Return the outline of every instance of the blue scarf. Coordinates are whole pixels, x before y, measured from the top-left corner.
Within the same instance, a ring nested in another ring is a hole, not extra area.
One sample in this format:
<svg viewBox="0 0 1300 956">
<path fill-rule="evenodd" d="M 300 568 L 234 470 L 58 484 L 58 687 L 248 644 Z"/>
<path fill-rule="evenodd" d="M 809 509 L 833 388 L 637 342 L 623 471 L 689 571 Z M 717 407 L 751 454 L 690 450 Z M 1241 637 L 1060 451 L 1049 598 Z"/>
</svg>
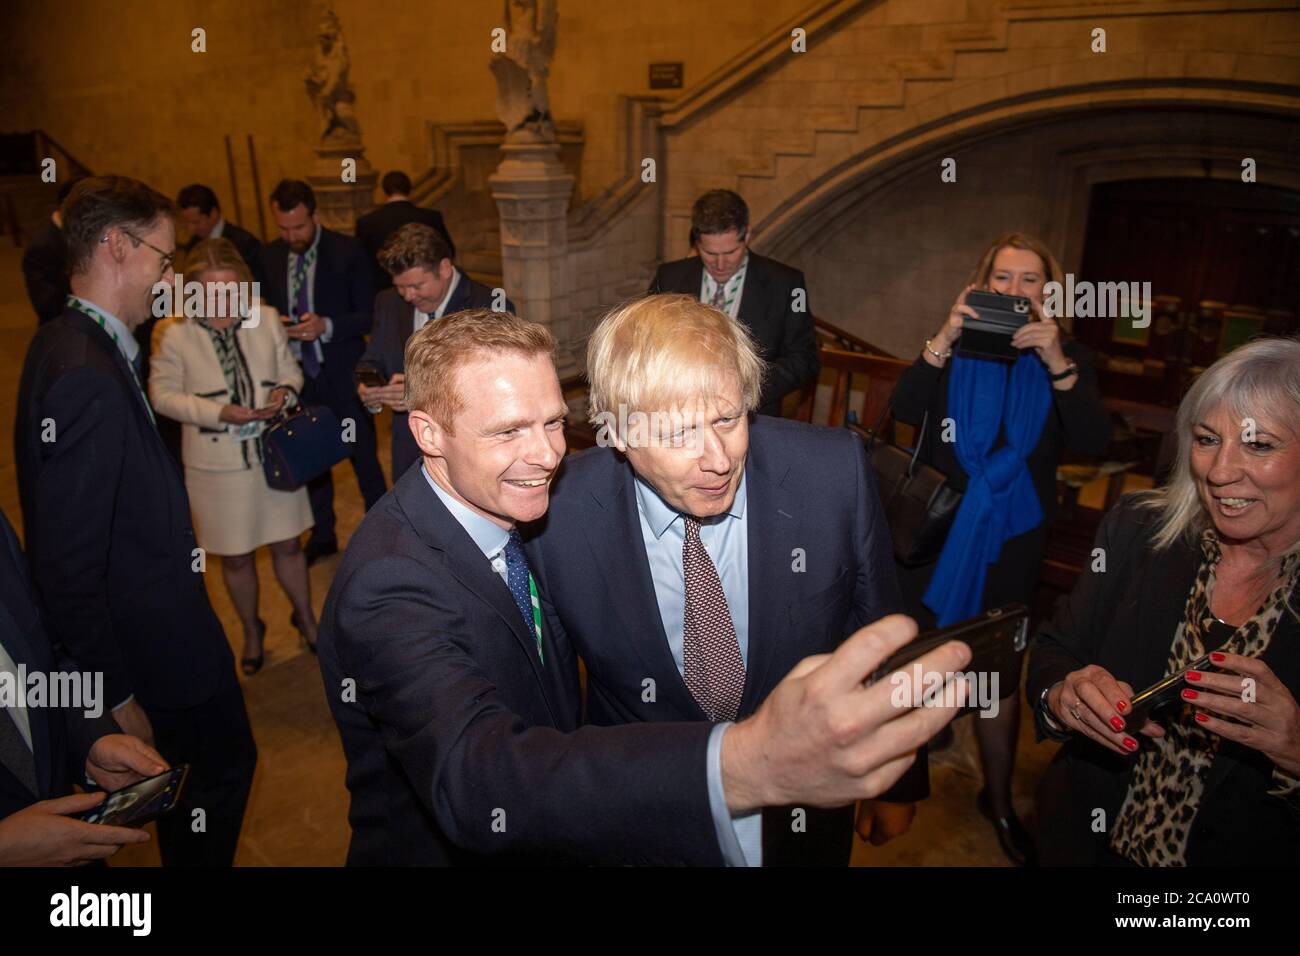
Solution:
<svg viewBox="0 0 1300 956">
<path fill-rule="evenodd" d="M 1045 517 L 1025 461 L 1038 442 L 1051 404 L 1051 388 L 1044 366 L 1031 350 L 1008 368 L 1005 362 L 955 355 L 952 360 L 948 394 L 948 411 L 955 424 L 955 456 L 970 479 L 923 601 L 935 613 L 940 627 L 980 614 L 988 566 L 998 559 L 1005 541 L 1037 527 Z M 1002 428 L 1007 444 L 989 453 Z"/>
</svg>

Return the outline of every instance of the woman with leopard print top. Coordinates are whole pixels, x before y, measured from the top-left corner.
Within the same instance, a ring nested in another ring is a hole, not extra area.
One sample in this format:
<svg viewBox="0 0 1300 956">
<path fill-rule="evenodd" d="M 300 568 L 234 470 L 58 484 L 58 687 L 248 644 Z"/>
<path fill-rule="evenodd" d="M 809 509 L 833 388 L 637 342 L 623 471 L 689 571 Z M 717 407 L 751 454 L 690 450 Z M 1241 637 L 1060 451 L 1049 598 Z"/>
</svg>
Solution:
<svg viewBox="0 0 1300 956">
<path fill-rule="evenodd" d="M 1300 498 L 1300 340 L 1271 338 L 1253 341 L 1215 362 L 1188 391 L 1177 417 L 1178 459 L 1167 486 L 1125 498 L 1102 522 L 1091 566 L 1039 636 L 1030 660 L 1028 692 L 1040 735 L 1065 741 L 1041 783 L 1038 798 L 1042 863 L 1163 866 L 1271 864 L 1295 866 L 1300 853 Z M 1189 672 L 1178 702 L 1131 724 L 1133 692 L 1184 669 L 1208 652 L 1212 665 Z"/>
</svg>

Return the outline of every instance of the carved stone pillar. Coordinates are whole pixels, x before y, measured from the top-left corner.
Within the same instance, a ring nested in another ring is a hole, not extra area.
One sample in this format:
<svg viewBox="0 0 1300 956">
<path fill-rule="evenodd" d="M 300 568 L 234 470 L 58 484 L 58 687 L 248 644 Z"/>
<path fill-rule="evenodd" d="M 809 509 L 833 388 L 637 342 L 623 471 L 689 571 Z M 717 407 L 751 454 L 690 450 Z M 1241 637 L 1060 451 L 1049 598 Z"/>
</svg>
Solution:
<svg viewBox="0 0 1300 956">
<path fill-rule="evenodd" d="M 349 234 L 353 233 L 356 218 L 373 208 L 377 175 L 364 155 L 364 146 L 357 140 L 352 142 L 327 142 L 314 147 L 317 157 L 308 180 L 317 197 L 320 222 L 328 228 Z M 344 160 L 355 160 L 355 182 L 344 181 Z"/>
<path fill-rule="evenodd" d="M 567 173 L 559 159 L 559 146 L 552 142 L 508 142 L 502 146 L 503 161 L 488 181 L 499 211 L 504 286 L 523 318 L 549 326 L 559 345 L 556 361 L 561 378 L 580 371 L 580 363 L 575 359 L 572 347 L 577 329 L 568 309 L 567 242 L 567 214 L 575 177 Z"/>
</svg>

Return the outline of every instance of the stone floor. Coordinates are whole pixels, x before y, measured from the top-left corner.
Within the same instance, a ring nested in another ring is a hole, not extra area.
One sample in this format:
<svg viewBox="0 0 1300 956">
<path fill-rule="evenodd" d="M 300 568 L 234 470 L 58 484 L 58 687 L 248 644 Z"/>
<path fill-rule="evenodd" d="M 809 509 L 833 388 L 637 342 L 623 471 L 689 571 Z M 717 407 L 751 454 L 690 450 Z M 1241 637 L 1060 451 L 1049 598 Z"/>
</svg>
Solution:
<svg viewBox="0 0 1300 956">
<path fill-rule="evenodd" d="M 268 626 L 266 667 L 252 678 L 241 678 L 259 751 L 256 778 L 236 862 L 245 866 L 334 866 L 344 862 L 348 840 L 343 753 L 326 705 L 316 659 L 301 649 L 289 621 L 291 607 L 275 583 L 267 553 L 257 559 L 263 587 L 260 610 Z M 932 797 L 921 805 L 912 830 L 882 849 L 858 841 L 852 861 L 859 866 L 916 865 L 1006 865 L 991 829 L 975 809 L 975 796 L 980 788 L 977 765 L 971 758 L 970 729 L 959 728 L 953 748 L 932 760 Z M 0 506 L 17 527 L 21 521 L 12 454 L 14 408 L 22 360 L 36 325 L 22 287 L 19 249 L 0 239 L 0 349 Z M 1020 814 L 1032 825 L 1032 791 L 1051 754 L 1051 745 L 1035 745 L 1029 723 L 1023 720 L 1013 797 Z M 343 465 L 335 470 L 339 532 L 344 544 L 362 516 L 361 500 L 351 469 Z M 208 575 L 209 594 L 238 656 L 241 630 L 218 573 Z M 333 557 L 312 568 L 313 601 L 320 609 L 338 560 Z M 114 858 L 113 865 L 157 865 L 158 857 L 152 844 L 125 849 Z M 388 467 L 386 420 L 381 433 L 381 461 Z"/>
</svg>

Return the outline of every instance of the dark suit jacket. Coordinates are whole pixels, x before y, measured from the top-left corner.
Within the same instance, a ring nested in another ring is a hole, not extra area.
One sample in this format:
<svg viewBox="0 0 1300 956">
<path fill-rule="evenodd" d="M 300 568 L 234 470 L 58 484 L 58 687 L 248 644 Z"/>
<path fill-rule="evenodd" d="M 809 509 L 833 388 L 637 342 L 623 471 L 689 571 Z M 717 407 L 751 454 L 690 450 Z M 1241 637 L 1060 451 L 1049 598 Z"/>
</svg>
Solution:
<svg viewBox="0 0 1300 956">
<path fill-rule="evenodd" d="M 779 416 L 781 397 L 816 377 L 820 368 L 812 314 L 803 273 L 750 251 L 738 318 L 751 332 L 759 345 L 762 357 L 772 365 L 763 388 L 759 414 Z M 683 293 L 699 298 L 703 276 L 703 263 L 697 256 L 662 264 L 650 284 L 649 293 Z M 794 290 L 804 290 L 802 313 L 794 311 Z"/>
<path fill-rule="evenodd" d="M 375 298 L 374 321 L 366 350 L 360 361 L 374 364 L 386 380 L 395 374 L 404 372 L 404 352 L 407 341 L 413 333 L 415 312 L 414 305 L 404 301 L 394 288 L 382 290 Z M 406 412 L 393 412 L 392 429 L 392 475 L 394 480 L 421 456 L 409 429 Z M 493 305 L 493 290 L 462 273 L 444 315 L 469 309 L 490 309 Z M 513 302 L 506 299 L 506 310 L 512 314 L 516 311 Z"/>
<path fill-rule="evenodd" d="M 722 863 L 708 803 L 706 776 L 707 725 L 580 728 L 576 662 L 562 634 L 544 635 L 545 666 L 505 584 L 429 485 L 422 469 L 413 468 L 368 512 L 348 546 L 324 606 L 318 648 L 326 693 L 346 751 L 352 839 L 347 862 L 354 865 L 465 864 L 522 860 L 718 864 Z M 343 680 L 355 681 L 355 703 L 343 700 Z"/>
<path fill-rule="evenodd" d="M 226 219 L 221 238 L 227 239 L 234 245 L 252 273 L 254 280 L 265 284 L 262 256 L 262 243 L 251 233 Z M 198 236 L 191 236 L 183 248 L 188 252 L 199 242 Z"/>
<path fill-rule="evenodd" d="M 62 230 L 51 221 L 47 221 L 44 225 L 31 239 L 22 257 L 22 267 L 28 295 L 40 323 L 48 322 L 62 313 L 66 298 L 70 291 L 67 269 L 66 243 Z"/>
<path fill-rule="evenodd" d="M 12 769 L 0 762 L 0 819 L 35 802 L 70 794 L 74 781 L 82 780 L 86 758 L 94 742 L 102 736 L 121 732 L 108 712 L 109 702 L 103 700 L 103 712 L 98 718 L 85 717 L 84 708 L 31 707 L 26 711 L 30 727 L 38 793 L 31 793 Z M 28 673 L 77 672 L 81 670 L 62 650 L 52 647 L 46 634 L 25 561 L 16 536 L 6 517 L 0 512 L 0 642 L 16 665 L 25 665 Z M 11 719 L 0 713 L 0 720 Z"/>
<path fill-rule="evenodd" d="M 322 343 L 324 362 L 320 376 L 322 389 L 332 407 L 349 408 L 356 399 L 352 376 L 356 363 L 365 349 L 365 337 L 371 330 L 375 294 L 371 269 L 360 243 L 352 237 L 321 227 L 313 292 L 315 313 L 332 319 L 333 333 L 330 343 Z M 263 287 L 264 297 L 283 316 L 290 316 L 288 269 L 289 246 L 284 240 L 278 239 L 263 246 L 262 255 L 265 280 Z"/>
<path fill-rule="evenodd" d="M 134 693 L 145 708 L 181 709 L 203 703 L 232 679 L 233 660 L 221 625 L 209 603 L 202 574 L 192 570 L 196 543 L 182 474 L 159 438 L 126 360 L 107 333 L 85 314 L 71 308 L 39 329 L 28 350 L 20 384 L 15 427 L 15 452 L 27 550 L 52 641 L 66 647 L 86 671 L 102 671 L 110 707 Z"/>
<path fill-rule="evenodd" d="M 1164 677 L 1167 658 L 1199 565 L 1199 547 L 1180 541 L 1165 552 L 1155 552 L 1151 543 L 1157 524 L 1155 513 L 1137 508 L 1132 497 L 1125 497 L 1104 518 L 1094 546 L 1105 549 L 1105 572 L 1086 567 L 1068 598 L 1062 601 L 1053 620 L 1042 628 L 1031 651 L 1026 692 L 1037 719 L 1041 740 L 1043 728 L 1037 705 L 1041 692 L 1087 664 L 1097 664 L 1138 691 Z M 1273 763 L 1258 751 L 1223 738 L 1213 763 L 1187 845 L 1189 865 L 1272 865 L 1292 867 L 1300 856 L 1300 799 L 1269 796 Z M 1077 735 L 1060 747 L 1038 790 L 1039 854 L 1044 865 L 1094 865 L 1107 857 L 1108 832 L 1093 833 L 1094 809 L 1101 808 L 1113 823 L 1127 793 L 1134 760 L 1112 753 Z M 1285 614 L 1262 658 L 1293 695 L 1300 696 L 1300 620 Z M 1292 606 L 1300 604 L 1300 593 L 1292 593 Z M 1149 738 L 1137 736 L 1143 747 Z"/>
<path fill-rule="evenodd" d="M 757 416 L 750 425 L 750 448 L 746 466 L 749 594 L 749 642 L 747 676 L 739 717 L 751 715 L 796 663 L 810 655 L 831 652 L 860 626 L 901 609 L 888 528 L 861 442 L 852 432 Z M 633 469 L 613 448 L 596 448 L 566 458 L 535 547 L 534 573 L 541 579 L 550 627 L 570 639 L 588 668 L 588 718 L 597 725 L 706 719 L 678 672 L 664 632 L 639 522 Z M 852 842 L 852 822 L 849 810 L 809 811 L 807 833 L 792 833 L 790 808 L 770 808 L 764 818 L 764 860 L 773 865 L 801 862 L 846 865 Z M 884 798 L 905 802 L 925 797 L 928 786 L 923 759 Z M 654 678 L 658 700 L 646 703 L 642 681 Z M 795 571 L 796 549 L 803 549 L 807 569 Z"/>
<path fill-rule="evenodd" d="M 377 258 L 379 250 L 390 235 L 402 226 L 413 222 L 428 225 L 441 234 L 447 244 L 453 261 L 455 257 L 455 245 L 446 227 L 442 216 L 438 211 L 417 206 L 408 199 L 384 203 L 357 218 L 355 229 L 356 238 L 361 242 L 371 260 L 374 270 L 376 289 L 390 288 L 392 284 L 391 276 L 380 265 Z"/>
</svg>

